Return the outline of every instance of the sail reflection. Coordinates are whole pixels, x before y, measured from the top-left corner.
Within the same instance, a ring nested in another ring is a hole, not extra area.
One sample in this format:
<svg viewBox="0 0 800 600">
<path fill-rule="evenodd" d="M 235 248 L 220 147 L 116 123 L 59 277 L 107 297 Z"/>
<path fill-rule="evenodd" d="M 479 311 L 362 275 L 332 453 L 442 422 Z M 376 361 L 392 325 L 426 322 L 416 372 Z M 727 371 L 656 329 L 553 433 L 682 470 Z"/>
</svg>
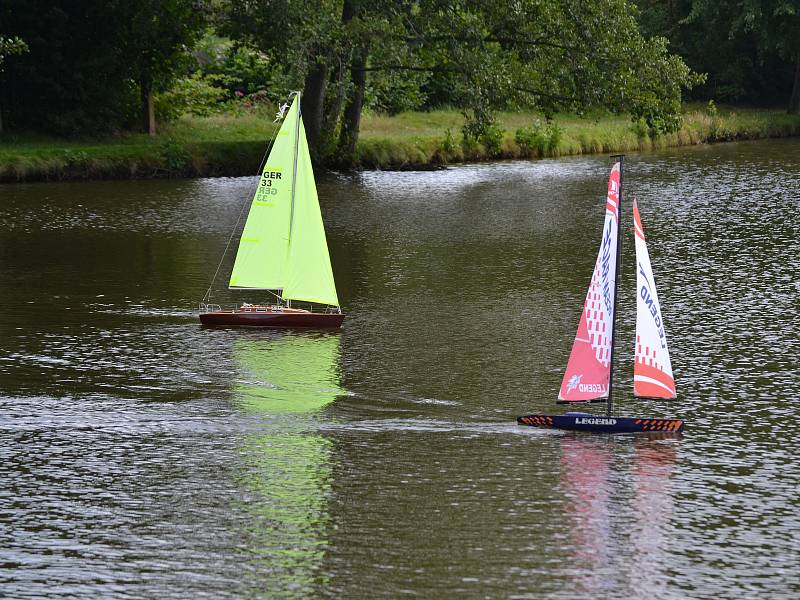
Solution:
<svg viewBox="0 0 800 600">
<path fill-rule="evenodd" d="M 609 509 L 610 493 L 611 450 L 605 440 L 568 435 L 561 439 L 562 458 L 561 463 L 561 483 L 567 497 L 567 502 L 574 519 L 568 525 L 574 553 L 574 585 L 577 591 L 583 592 L 588 591 L 595 592 L 608 588 L 610 583 L 603 574 L 611 559 L 612 534 Z"/>
<path fill-rule="evenodd" d="M 665 563 L 665 540 L 668 521 L 674 509 L 674 502 L 669 483 L 674 469 L 677 457 L 677 445 L 667 442 L 658 442 L 655 438 L 638 440 L 634 450 L 634 457 L 632 469 L 632 478 L 634 489 L 634 509 L 639 529 L 634 533 L 633 546 L 635 551 L 633 568 L 639 573 L 638 580 L 644 589 L 655 589 L 661 572 L 659 567 Z"/>
<path fill-rule="evenodd" d="M 327 517 L 327 500 L 331 483 L 331 442 L 317 433 L 313 423 L 313 414 L 332 402 L 343 392 L 339 385 L 339 335 L 305 335 L 293 334 L 265 339 L 237 339 L 234 345 L 235 358 L 243 380 L 235 386 L 235 397 L 247 413 L 258 420 L 258 433 L 247 434 L 241 449 L 243 464 L 241 479 L 246 493 L 243 509 L 248 518 L 246 548 L 249 563 L 247 587 L 250 593 L 281 597 L 306 597 L 325 581 L 319 570 L 326 545 Z"/>
<path fill-rule="evenodd" d="M 676 437 L 656 438 L 659 434 L 637 436 L 629 443 L 620 444 L 613 439 L 570 435 L 562 437 L 561 485 L 573 518 L 568 524 L 573 550 L 570 573 L 576 593 L 625 593 L 651 589 L 664 574 L 659 566 L 667 564 L 664 537 L 674 505 L 669 484 L 677 457 Z"/>
</svg>

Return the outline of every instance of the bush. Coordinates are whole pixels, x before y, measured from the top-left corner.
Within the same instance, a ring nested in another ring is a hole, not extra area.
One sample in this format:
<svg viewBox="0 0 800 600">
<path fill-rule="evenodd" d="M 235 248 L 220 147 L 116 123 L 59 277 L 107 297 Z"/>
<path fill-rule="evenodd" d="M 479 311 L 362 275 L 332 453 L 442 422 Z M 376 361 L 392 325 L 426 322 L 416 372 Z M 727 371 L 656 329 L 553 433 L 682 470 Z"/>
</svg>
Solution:
<svg viewBox="0 0 800 600">
<path fill-rule="evenodd" d="M 224 113 L 236 116 L 241 116 L 250 113 L 255 113 L 262 109 L 268 109 L 273 112 L 276 104 L 273 99 L 273 96 L 264 90 L 260 90 L 251 94 L 246 95 L 237 90 L 234 94 L 233 98 L 219 105 L 219 110 Z"/>
<path fill-rule="evenodd" d="M 553 121 L 548 122 L 544 124 L 537 118 L 530 127 L 524 127 L 517 130 L 515 136 L 515 140 L 522 152 L 523 156 L 534 157 L 550 156 L 557 154 L 558 147 L 563 137 L 564 130 Z"/>
<path fill-rule="evenodd" d="M 186 170 L 190 162 L 190 157 L 183 145 L 174 139 L 170 138 L 166 138 L 161 143 L 159 149 L 159 157 L 163 163 L 170 172 L 176 172 L 180 173 Z"/>
<path fill-rule="evenodd" d="M 456 152 L 457 148 L 456 143 L 450 128 L 447 128 L 445 132 L 445 136 L 442 142 L 441 147 L 444 152 L 448 154 L 452 154 Z"/>
<path fill-rule="evenodd" d="M 176 80 L 173 86 L 169 91 L 156 95 L 155 102 L 156 115 L 157 119 L 164 121 L 172 120 L 184 114 L 191 114 L 199 116 L 209 116 L 216 110 L 219 100 L 224 96 L 225 92 L 223 88 L 216 85 L 218 79 L 214 76 L 204 76 L 199 71 L 188 77 Z"/>
<path fill-rule="evenodd" d="M 238 91 L 245 96 L 264 90 L 282 90 L 278 95 L 271 94 L 271 101 L 282 100 L 285 96 L 286 84 L 281 66 L 273 61 L 267 54 L 245 45 L 239 45 L 227 38 L 217 36 L 209 30 L 198 43 L 193 52 L 197 69 L 206 77 L 214 77 L 215 85 L 226 88 L 228 98 Z"/>
<path fill-rule="evenodd" d="M 492 157 L 495 157 L 500 155 L 502 151 L 502 145 L 504 134 L 504 130 L 498 125 L 491 123 L 479 137 L 478 140 L 483 146 L 487 154 Z"/>
<path fill-rule="evenodd" d="M 476 118 L 467 120 L 462 128 L 462 133 L 463 139 L 462 144 L 463 150 L 469 154 L 475 153 L 475 147 L 478 143 L 482 145 L 486 154 L 491 157 L 499 156 L 502 151 L 502 143 L 504 134 L 504 130 L 495 122 L 493 118 L 487 115 L 481 115 Z"/>
<path fill-rule="evenodd" d="M 635 134 L 639 140 L 643 140 L 648 138 L 650 131 L 648 126 L 646 122 L 643 118 L 638 118 L 633 122 L 632 129 Z"/>
</svg>

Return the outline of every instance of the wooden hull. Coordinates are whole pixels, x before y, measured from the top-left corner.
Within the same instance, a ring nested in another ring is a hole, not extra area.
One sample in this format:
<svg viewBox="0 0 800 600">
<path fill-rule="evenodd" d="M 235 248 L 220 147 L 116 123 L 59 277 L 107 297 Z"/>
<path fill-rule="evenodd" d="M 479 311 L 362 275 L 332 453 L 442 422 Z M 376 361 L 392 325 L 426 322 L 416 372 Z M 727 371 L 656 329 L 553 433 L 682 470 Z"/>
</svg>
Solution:
<svg viewBox="0 0 800 600">
<path fill-rule="evenodd" d="M 284 328 L 339 328 L 345 318 L 345 314 L 335 313 L 288 312 L 230 312 L 221 311 L 200 313 L 199 317 L 202 324 L 209 327 L 261 327 Z"/>
<path fill-rule="evenodd" d="M 663 419 L 596 415 L 588 413 L 567 413 L 563 415 L 529 415 L 517 417 L 517 422 L 522 425 L 562 429 L 566 430 L 611 433 L 665 432 L 674 433 L 679 433 L 683 431 L 684 423 L 683 419 Z"/>
</svg>

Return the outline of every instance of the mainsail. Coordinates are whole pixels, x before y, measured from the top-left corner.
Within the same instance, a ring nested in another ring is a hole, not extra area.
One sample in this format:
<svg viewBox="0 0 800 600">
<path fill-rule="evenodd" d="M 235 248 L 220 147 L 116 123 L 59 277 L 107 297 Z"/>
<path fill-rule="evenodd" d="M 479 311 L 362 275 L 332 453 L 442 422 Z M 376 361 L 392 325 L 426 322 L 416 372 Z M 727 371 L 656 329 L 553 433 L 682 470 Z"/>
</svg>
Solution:
<svg viewBox="0 0 800 600">
<path fill-rule="evenodd" d="M 569 359 L 559 393 L 559 401 L 579 402 L 608 397 L 611 363 L 613 323 L 616 280 L 616 266 L 619 192 L 620 188 L 620 163 L 615 163 L 609 178 L 604 226 L 600 248 Z"/>
<path fill-rule="evenodd" d="M 639 397 L 676 398 L 676 391 L 661 311 L 641 220 L 636 201 L 634 199 L 633 208 L 636 256 L 637 262 L 637 312 L 634 375 L 634 395 Z"/>
<path fill-rule="evenodd" d="M 242 288 L 279 290 L 284 287 L 292 201 L 292 176 L 294 164 L 297 130 L 296 125 L 299 107 L 299 103 L 296 97 L 277 135 L 264 167 L 241 237 L 229 284 L 230 288 Z"/>
</svg>

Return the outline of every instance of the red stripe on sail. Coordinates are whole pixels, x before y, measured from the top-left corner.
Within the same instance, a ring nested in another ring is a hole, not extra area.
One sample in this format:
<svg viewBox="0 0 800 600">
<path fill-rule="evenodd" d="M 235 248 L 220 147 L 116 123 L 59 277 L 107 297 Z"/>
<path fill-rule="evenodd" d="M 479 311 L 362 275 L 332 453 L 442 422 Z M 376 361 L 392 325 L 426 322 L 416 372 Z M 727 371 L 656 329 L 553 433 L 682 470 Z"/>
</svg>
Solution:
<svg viewBox="0 0 800 600">
<path fill-rule="evenodd" d="M 676 398 L 676 391 L 674 379 L 659 368 L 646 364 L 642 362 L 636 361 L 634 365 L 634 395 L 642 397 L 665 398 Z M 636 378 L 647 378 L 644 380 Z"/>
<path fill-rule="evenodd" d="M 619 187 L 620 189 L 620 168 L 619 163 L 616 163 L 612 169 L 609 179 L 608 186 L 606 210 L 612 213 L 615 219 L 618 219 Z"/>
<path fill-rule="evenodd" d="M 633 205 L 634 227 L 634 231 L 636 236 L 641 239 L 645 241 L 645 237 L 636 200 L 634 200 Z"/>
</svg>

